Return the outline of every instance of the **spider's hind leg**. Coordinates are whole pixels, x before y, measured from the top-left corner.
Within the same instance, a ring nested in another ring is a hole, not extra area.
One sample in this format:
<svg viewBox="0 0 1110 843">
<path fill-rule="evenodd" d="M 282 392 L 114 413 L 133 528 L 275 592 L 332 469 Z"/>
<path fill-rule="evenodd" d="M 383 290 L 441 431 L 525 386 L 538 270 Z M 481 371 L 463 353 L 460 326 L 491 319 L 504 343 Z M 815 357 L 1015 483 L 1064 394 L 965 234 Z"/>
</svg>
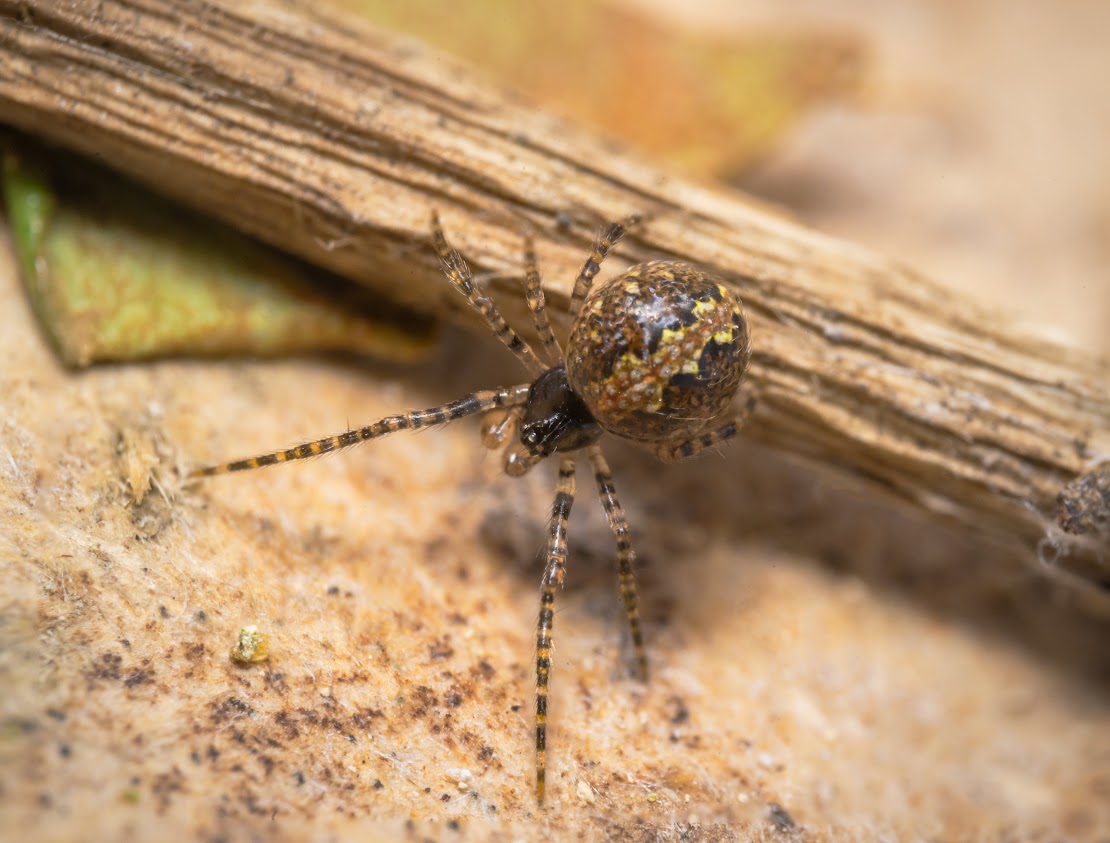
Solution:
<svg viewBox="0 0 1110 843">
<path fill-rule="evenodd" d="M 745 425 L 753 413 L 756 402 L 754 397 L 748 396 L 743 408 L 738 414 L 719 425 L 687 439 L 670 440 L 654 445 L 651 449 L 660 460 L 671 463 L 678 462 L 695 456 L 708 449 L 733 438 Z"/>
</svg>

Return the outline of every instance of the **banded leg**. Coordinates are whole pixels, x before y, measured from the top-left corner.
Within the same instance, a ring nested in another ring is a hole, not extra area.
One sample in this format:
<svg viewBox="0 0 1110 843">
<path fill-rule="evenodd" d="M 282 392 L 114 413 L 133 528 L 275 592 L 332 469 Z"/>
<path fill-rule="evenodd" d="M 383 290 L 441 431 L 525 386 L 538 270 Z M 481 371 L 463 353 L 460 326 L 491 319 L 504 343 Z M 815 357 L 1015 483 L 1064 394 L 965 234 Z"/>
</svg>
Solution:
<svg viewBox="0 0 1110 843">
<path fill-rule="evenodd" d="M 532 315 L 534 324 L 541 343 L 542 356 L 552 365 L 558 365 L 564 361 L 562 351 L 552 331 L 546 310 L 545 297 L 532 238 L 528 237 L 525 242 L 525 266 L 526 272 L 524 283 L 528 306 Z"/>
<path fill-rule="evenodd" d="M 654 446 L 652 450 L 661 461 L 674 463 L 695 456 L 708 448 L 713 447 L 734 437 L 747 422 L 752 414 L 756 403 L 754 397 L 748 397 L 744 407 L 739 414 L 720 426 L 685 440 L 664 442 Z"/>
<path fill-rule="evenodd" d="M 518 359 L 533 376 L 541 374 L 546 368 L 528 344 L 522 340 L 508 324 L 500 313 L 491 299 L 474 285 L 470 269 L 460 254 L 447 243 L 437 212 L 432 213 L 432 229 L 433 243 L 442 263 L 445 274 L 479 314 L 497 337 Z"/>
<path fill-rule="evenodd" d="M 633 214 L 622 221 L 612 223 L 609 228 L 597 242 L 592 253 L 585 262 L 576 280 L 573 290 L 569 312 L 572 319 L 577 316 L 603 261 L 610 251 L 620 240 L 624 236 L 626 229 L 639 222 L 639 216 Z"/>
<path fill-rule="evenodd" d="M 608 464 L 599 445 L 589 447 L 589 457 L 594 473 L 599 495 L 609 524 L 616 537 L 619 585 L 629 627 L 640 678 L 645 682 L 648 677 L 648 665 L 638 610 L 638 596 L 634 568 L 634 553 L 629 526 L 624 510 L 617 496 Z"/>
<path fill-rule="evenodd" d="M 300 445 L 296 447 L 263 455 L 193 470 L 187 475 L 191 478 L 218 475 L 238 471 L 255 469 L 292 460 L 306 459 L 362 443 L 401 430 L 416 430 L 444 424 L 463 417 L 499 408 L 511 408 L 523 404 L 527 399 L 530 384 L 484 391 L 436 407 L 385 417 L 366 426 Z"/>
<path fill-rule="evenodd" d="M 541 588 L 541 606 L 539 614 L 536 650 L 536 791 L 538 804 L 542 805 L 545 794 L 546 772 L 546 746 L 548 711 L 548 690 L 551 666 L 553 617 L 556 591 L 562 587 L 565 578 L 567 551 L 567 525 L 575 494 L 575 464 L 573 456 L 564 456 L 560 463 L 557 489 L 554 501 L 547 553 L 547 560 Z"/>
</svg>

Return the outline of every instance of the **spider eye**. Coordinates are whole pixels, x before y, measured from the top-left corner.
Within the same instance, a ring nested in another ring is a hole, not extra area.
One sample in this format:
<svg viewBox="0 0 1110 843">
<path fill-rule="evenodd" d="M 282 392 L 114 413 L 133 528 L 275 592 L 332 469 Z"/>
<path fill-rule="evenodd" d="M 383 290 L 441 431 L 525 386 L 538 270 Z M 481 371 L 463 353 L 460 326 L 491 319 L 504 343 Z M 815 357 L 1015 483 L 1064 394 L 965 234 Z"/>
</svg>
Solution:
<svg viewBox="0 0 1110 843">
<path fill-rule="evenodd" d="M 553 443 L 550 436 L 540 429 L 538 425 L 526 429 L 521 436 L 521 441 L 533 455 L 547 457 L 553 452 Z"/>
</svg>

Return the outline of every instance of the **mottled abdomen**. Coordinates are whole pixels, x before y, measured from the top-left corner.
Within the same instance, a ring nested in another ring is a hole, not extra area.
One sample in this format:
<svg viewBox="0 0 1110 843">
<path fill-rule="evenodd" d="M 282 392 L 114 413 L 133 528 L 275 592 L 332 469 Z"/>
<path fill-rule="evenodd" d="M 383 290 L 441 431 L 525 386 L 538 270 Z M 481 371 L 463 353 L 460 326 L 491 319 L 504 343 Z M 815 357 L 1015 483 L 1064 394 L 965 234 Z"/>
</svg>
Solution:
<svg viewBox="0 0 1110 843">
<path fill-rule="evenodd" d="M 571 330 L 567 354 L 568 384 L 584 401 L 602 428 L 616 435 L 640 441 L 660 441 L 694 434 L 729 407 L 750 359 L 750 334 L 739 301 L 719 280 L 686 263 L 655 261 L 638 265 L 591 293 Z"/>
</svg>

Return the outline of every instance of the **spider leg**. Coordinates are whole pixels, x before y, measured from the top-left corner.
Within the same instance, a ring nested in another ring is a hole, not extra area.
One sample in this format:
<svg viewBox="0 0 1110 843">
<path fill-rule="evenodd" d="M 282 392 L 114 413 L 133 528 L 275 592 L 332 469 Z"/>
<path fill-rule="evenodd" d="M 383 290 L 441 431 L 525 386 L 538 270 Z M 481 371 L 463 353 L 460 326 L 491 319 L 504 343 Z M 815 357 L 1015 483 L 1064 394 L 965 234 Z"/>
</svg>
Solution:
<svg viewBox="0 0 1110 843">
<path fill-rule="evenodd" d="M 433 211 L 431 220 L 433 243 L 442 263 L 445 274 L 479 314 L 497 337 L 518 359 L 534 377 L 542 373 L 547 369 L 528 344 L 522 340 L 508 324 L 491 299 L 474 285 L 470 270 L 462 256 L 448 244 L 437 213 Z"/>
<path fill-rule="evenodd" d="M 555 595 L 565 579 L 567 551 L 567 525 L 575 494 L 575 458 L 571 455 L 561 458 L 547 551 L 547 560 L 541 588 L 541 604 L 537 629 L 536 678 L 536 794 L 540 806 L 544 801 L 546 777 L 546 749 L 548 706 L 548 688 L 551 668 L 552 634 Z"/>
<path fill-rule="evenodd" d="M 436 407 L 385 417 L 365 426 L 332 436 L 302 444 L 296 447 L 249 458 L 192 470 L 189 474 L 190 478 L 218 475 L 238 471 L 255 469 L 283 462 L 309 458 L 358 444 L 401 430 L 416 430 L 444 424 L 463 417 L 499 408 L 514 407 L 526 402 L 530 385 L 526 384 L 501 389 L 481 391 Z"/>
<path fill-rule="evenodd" d="M 627 618 L 640 678 L 645 682 L 648 677 L 648 664 L 639 617 L 637 589 L 633 564 L 635 556 L 629 526 L 625 512 L 617 496 L 610 470 L 600 446 L 595 444 L 589 448 L 589 458 L 593 469 L 599 495 L 609 524 L 616 538 L 620 590 Z"/>
<path fill-rule="evenodd" d="M 674 463 L 692 457 L 735 436 L 748 421 L 755 407 L 755 398 L 749 396 L 743 409 L 738 414 L 719 426 L 687 439 L 665 441 L 653 446 L 652 450 L 661 461 Z"/>
<path fill-rule="evenodd" d="M 532 315 L 534 324 L 541 343 L 542 354 L 551 365 L 558 365 L 563 362 L 563 353 L 552 331 L 546 310 L 545 298 L 532 237 L 525 239 L 525 265 L 526 273 L 524 281 L 528 307 Z"/>
<path fill-rule="evenodd" d="M 624 235 L 627 228 L 639 222 L 639 216 L 633 215 L 621 221 L 612 223 L 609 228 L 596 243 L 592 252 L 585 262 L 576 280 L 573 290 L 569 312 L 572 319 L 576 318 L 598 272 L 601 264 L 610 251 Z"/>
</svg>

